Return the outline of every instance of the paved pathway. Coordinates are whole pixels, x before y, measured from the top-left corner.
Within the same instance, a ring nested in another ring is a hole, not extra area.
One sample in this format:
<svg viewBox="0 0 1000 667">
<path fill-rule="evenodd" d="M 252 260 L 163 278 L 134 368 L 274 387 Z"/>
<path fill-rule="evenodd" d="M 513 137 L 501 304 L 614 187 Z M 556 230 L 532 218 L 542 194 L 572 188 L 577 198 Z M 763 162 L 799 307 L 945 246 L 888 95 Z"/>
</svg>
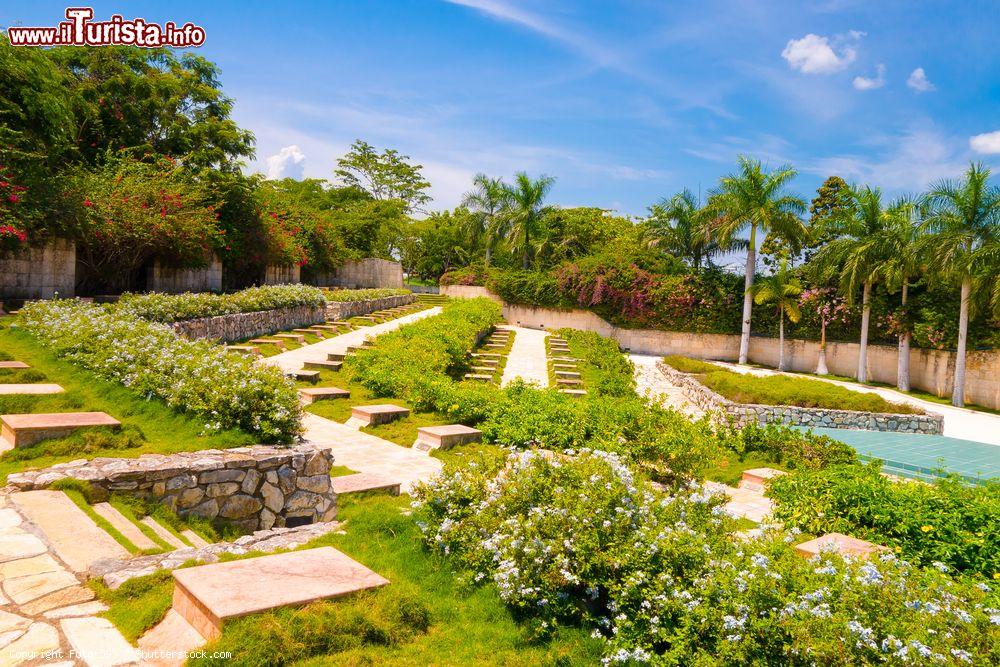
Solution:
<svg viewBox="0 0 1000 667">
<path fill-rule="evenodd" d="M 510 330 L 514 335 L 514 340 L 508 356 L 501 381 L 501 386 L 506 386 L 519 378 L 543 388 L 548 388 L 549 380 L 545 339 L 550 334 L 545 331 L 509 325 L 503 325 L 497 328 Z"/>
<path fill-rule="evenodd" d="M 655 362 L 662 357 L 636 354 L 627 355 L 634 365 L 634 374 L 637 385 L 637 393 L 665 407 L 676 409 L 695 419 L 700 418 L 705 412 L 686 399 L 682 390 L 671 382 L 657 367 Z"/>
<path fill-rule="evenodd" d="M 782 373 L 775 370 L 746 367 L 726 362 L 712 362 L 736 372 L 761 376 L 784 374 L 794 377 L 805 377 L 841 386 L 854 391 L 877 394 L 890 401 L 912 405 L 931 413 L 944 415 L 944 435 L 949 437 L 985 443 L 1000 446 L 1000 415 L 946 405 L 920 399 L 888 388 L 863 386 L 855 383 L 841 381 L 820 376 L 791 373 Z"/>
<path fill-rule="evenodd" d="M 366 340 L 399 328 L 404 325 L 438 314 L 442 311 L 441 307 L 434 307 L 369 327 L 364 327 L 312 344 L 262 359 L 266 363 L 278 366 L 285 372 L 300 370 L 306 361 L 327 360 L 327 353 L 344 353 L 349 346 L 361 346 Z"/>
</svg>

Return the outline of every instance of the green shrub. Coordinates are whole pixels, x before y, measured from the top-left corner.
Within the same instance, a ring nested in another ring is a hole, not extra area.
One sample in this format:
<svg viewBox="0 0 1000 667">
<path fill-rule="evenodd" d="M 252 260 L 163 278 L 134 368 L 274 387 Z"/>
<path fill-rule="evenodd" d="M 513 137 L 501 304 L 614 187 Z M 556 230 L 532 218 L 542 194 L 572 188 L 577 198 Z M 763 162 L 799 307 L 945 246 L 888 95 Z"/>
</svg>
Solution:
<svg viewBox="0 0 1000 667">
<path fill-rule="evenodd" d="M 695 374 L 711 373 L 720 370 L 720 366 L 707 362 L 678 355 L 669 355 L 662 358 L 664 363 L 681 372 Z"/>
<path fill-rule="evenodd" d="M 941 563 L 956 571 L 974 573 L 990 578 L 1000 578 L 1000 484 L 992 483 L 981 486 L 964 486 L 959 479 L 947 478 L 931 484 L 916 482 L 895 482 L 882 475 L 879 461 L 866 465 L 844 465 L 815 470 L 803 470 L 773 480 L 767 493 L 775 502 L 774 518 L 811 533 L 842 532 L 897 549 L 904 556 L 921 564 Z"/>
<path fill-rule="evenodd" d="M 253 287 L 229 294 L 197 293 L 170 294 L 158 293 L 135 294 L 126 292 L 112 308 L 146 320 L 164 323 L 236 313 L 261 311 L 300 306 L 323 306 L 326 302 L 323 291 L 317 288 L 298 284 Z"/>
<path fill-rule="evenodd" d="M 575 308 L 575 303 L 563 294 L 555 277 L 545 273 L 529 271 L 496 271 L 490 273 L 486 284 L 490 291 L 499 296 L 508 303 L 521 304 L 557 308 Z"/>
<path fill-rule="evenodd" d="M 566 339 L 574 355 L 584 361 L 587 367 L 587 385 L 588 392 L 609 396 L 630 397 L 635 395 L 636 387 L 633 364 L 620 350 L 616 341 L 592 332 L 565 328 L 555 332 Z"/>
<path fill-rule="evenodd" d="M 323 293 L 327 301 L 332 302 L 352 302 L 383 298 L 394 296 L 401 296 L 408 295 L 412 293 L 409 289 L 399 288 L 373 288 L 369 289 L 348 289 L 324 290 Z"/>
<path fill-rule="evenodd" d="M 783 425 L 775 424 L 759 425 L 754 423 L 740 429 L 730 428 L 721 430 L 719 436 L 723 438 L 725 446 L 734 451 L 741 457 L 754 453 L 762 453 L 768 455 L 776 463 L 792 468 L 821 468 L 834 465 L 857 463 L 857 454 L 852 447 L 827 436 L 819 436 Z"/>
</svg>

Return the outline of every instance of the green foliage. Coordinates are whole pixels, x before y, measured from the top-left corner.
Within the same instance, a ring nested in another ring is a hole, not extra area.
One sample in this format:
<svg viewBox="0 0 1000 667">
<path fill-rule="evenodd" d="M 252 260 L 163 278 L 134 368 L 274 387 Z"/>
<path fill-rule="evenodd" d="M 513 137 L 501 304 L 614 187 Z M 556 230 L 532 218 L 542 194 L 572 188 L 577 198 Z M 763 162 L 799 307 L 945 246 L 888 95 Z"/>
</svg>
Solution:
<svg viewBox="0 0 1000 667">
<path fill-rule="evenodd" d="M 402 155 L 393 149 L 386 149 L 379 153 L 375 147 L 360 139 L 355 141 L 348 153 L 338 159 L 338 167 L 334 172 L 345 186 L 357 188 L 366 192 L 376 200 L 396 199 L 404 202 L 407 212 L 421 207 L 432 199 L 424 191 L 431 186 L 421 175 L 422 165 L 411 165 L 408 161 L 410 156 Z"/>
<path fill-rule="evenodd" d="M 157 624 L 171 607 L 173 587 L 173 578 L 170 570 L 161 570 L 150 575 L 129 579 L 116 589 L 112 590 L 106 587 L 99 578 L 90 579 L 89 584 L 96 592 L 101 600 L 110 606 L 109 610 L 102 615 L 107 618 L 120 630 L 127 640 L 134 642 L 148 630 Z"/>
<path fill-rule="evenodd" d="M 772 423 L 765 425 L 751 424 L 740 429 L 732 428 L 721 430 L 720 435 L 726 447 L 734 451 L 741 457 L 758 453 L 767 455 L 770 462 L 789 468 L 825 468 L 829 466 L 856 463 L 857 455 L 853 448 L 835 439 L 810 433 L 782 425 Z"/>
<path fill-rule="evenodd" d="M 685 373 L 700 374 L 711 373 L 720 370 L 720 366 L 712 363 L 677 355 L 668 355 L 663 358 L 664 363 L 681 372 Z"/>
<path fill-rule="evenodd" d="M 631 397 L 635 395 L 636 387 L 633 364 L 622 354 L 616 341 L 601 336 L 594 332 L 571 329 L 560 329 L 556 333 L 565 338 L 574 354 L 586 364 L 588 390 L 600 395 L 623 397 Z"/>
<path fill-rule="evenodd" d="M 410 290 L 403 288 L 371 288 L 367 289 L 345 289 L 327 290 L 322 293 L 327 302 L 353 302 L 384 298 L 394 296 L 402 296 L 411 294 Z"/>
<path fill-rule="evenodd" d="M 229 294 L 191 293 L 176 294 L 154 293 L 139 294 L 127 293 L 122 295 L 114 308 L 122 313 L 155 322 L 168 323 L 185 320 L 236 313 L 261 311 L 300 306 L 323 306 L 327 298 L 319 288 L 298 284 L 253 287 Z"/>
<path fill-rule="evenodd" d="M 924 565 L 939 562 L 953 570 L 995 579 L 1000 571 L 1000 485 L 993 483 L 977 486 L 966 486 L 959 479 L 945 478 L 930 484 L 915 482 L 897 482 L 882 476 L 880 462 L 863 465 L 850 465 L 800 471 L 771 481 L 768 494 L 776 503 L 774 515 L 777 520 L 811 533 L 843 532 L 896 549 L 905 557 Z"/>
<path fill-rule="evenodd" d="M 522 270 L 523 271 L 504 271 L 491 273 L 487 282 L 487 287 L 505 301 L 510 303 L 558 308 L 573 307 L 573 302 L 561 293 L 557 279 L 549 274 Z"/>
</svg>

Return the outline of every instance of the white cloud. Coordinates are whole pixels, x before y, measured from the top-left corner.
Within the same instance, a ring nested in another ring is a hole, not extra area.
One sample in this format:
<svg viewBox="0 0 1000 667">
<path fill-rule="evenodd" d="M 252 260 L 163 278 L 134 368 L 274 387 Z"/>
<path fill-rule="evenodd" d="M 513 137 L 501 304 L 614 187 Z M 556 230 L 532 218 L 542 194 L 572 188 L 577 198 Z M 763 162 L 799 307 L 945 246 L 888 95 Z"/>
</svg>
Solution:
<svg viewBox="0 0 1000 667">
<path fill-rule="evenodd" d="M 978 153 L 989 154 L 1000 154 L 1000 130 L 981 134 L 970 137 L 969 142 L 970 148 Z"/>
<path fill-rule="evenodd" d="M 840 35 L 830 38 L 810 33 L 799 39 L 790 40 L 781 54 L 791 68 L 807 74 L 829 74 L 842 70 L 855 60 L 857 55 L 856 43 L 865 34 L 857 31 L 852 31 L 846 35 Z"/>
<path fill-rule="evenodd" d="M 290 145 L 281 148 L 279 152 L 266 158 L 266 171 L 268 179 L 275 180 L 285 178 L 301 179 L 304 174 L 306 156 L 297 145 Z"/>
<path fill-rule="evenodd" d="M 876 77 L 872 78 L 861 76 L 855 77 L 853 81 L 853 87 L 858 90 L 864 91 L 878 89 L 885 85 L 885 78 L 886 68 L 884 64 L 878 64 L 876 67 Z"/>
<path fill-rule="evenodd" d="M 918 92 L 927 92 L 935 90 L 935 86 L 929 81 L 923 68 L 919 67 L 912 71 L 907 80 L 907 86 Z"/>
</svg>

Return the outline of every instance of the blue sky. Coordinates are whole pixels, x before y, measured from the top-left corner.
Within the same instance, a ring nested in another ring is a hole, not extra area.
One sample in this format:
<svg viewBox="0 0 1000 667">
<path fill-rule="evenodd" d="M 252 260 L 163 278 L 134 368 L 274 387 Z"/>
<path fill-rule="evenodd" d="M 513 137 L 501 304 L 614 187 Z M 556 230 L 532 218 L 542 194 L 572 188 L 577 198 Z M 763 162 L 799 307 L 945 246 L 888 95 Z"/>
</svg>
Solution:
<svg viewBox="0 0 1000 667">
<path fill-rule="evenodd" d="M 893 193 L 916 191 L 938 178 L 958 175 L 970 159 L 1000 167 L 1000 64 L 995 45 L 1000 16 L 995 2 L 883 2 L 844 0 L 751 3 L 728 0 L 603 2 L 516 0 L 273 2 L 175 2 L 93 2 L 97 19 L 117 13 L 158 22 L 196 22 L 207 29 L 207 43 L 198 51 L 220 65 L 224 91 L 236 100 L 235 119 L 257 136 L 257 160 L 249 167 L 272 175 L 331 177 L 335 160 L 357 138 L 399 150 L 425 166 L 437 207 L 454 207 L 476 172 L 507 176 L 520 169 L 557 177 L 552 200 L 561 205 L 596 205 L 639 216 L 651 202 L 685 187 L 705 192 L 733 166 L 737 153 L 750 153 L 773 165 L 792 162 L 801 172 L 793 187 L 808 198 L 827 174 L 878 185 Z M 49 25 L 61 20 L 66 4 L 36 0 L 31 3 L 0 3 L 0 24 Z"/>
</svg>

